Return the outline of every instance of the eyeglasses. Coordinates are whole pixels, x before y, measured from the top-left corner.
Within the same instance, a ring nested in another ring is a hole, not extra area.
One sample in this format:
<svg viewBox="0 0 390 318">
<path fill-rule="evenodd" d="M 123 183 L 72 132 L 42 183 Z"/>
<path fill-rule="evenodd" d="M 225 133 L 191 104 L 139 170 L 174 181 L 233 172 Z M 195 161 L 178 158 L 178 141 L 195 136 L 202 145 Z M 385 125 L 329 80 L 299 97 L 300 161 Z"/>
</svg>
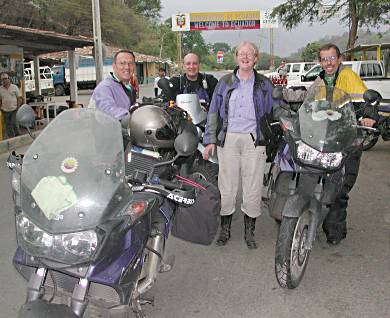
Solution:
<svg viewBox="0 0 390 318">
<path fill-rule="evenodd" d="M 328 57 L 323 57 L 319 60 L 322 62 L 332 62 L 336 61 L 338 57 L 336 56 L 326 56 Z"/>
<path fill-rule="evenodd" d="M 118 62 L 120 63 L 115 63 L 117 64 L 121 67 L 124 68 L 122 67 L 129 66 L 134 66 L 135 64 L 135 62 Z"/>
<path fill-rule="evenodd" d="M 1 80 L 5 80 L 9 79 L 9 77 L 2 77 Z"/>
<path fill-rule="evenodd" d="M 241 58 L 247 57 L 248 58 L 252 58 L 256 55 L 252 52 L 241 52 L 236 55 Z"/>
</svg>

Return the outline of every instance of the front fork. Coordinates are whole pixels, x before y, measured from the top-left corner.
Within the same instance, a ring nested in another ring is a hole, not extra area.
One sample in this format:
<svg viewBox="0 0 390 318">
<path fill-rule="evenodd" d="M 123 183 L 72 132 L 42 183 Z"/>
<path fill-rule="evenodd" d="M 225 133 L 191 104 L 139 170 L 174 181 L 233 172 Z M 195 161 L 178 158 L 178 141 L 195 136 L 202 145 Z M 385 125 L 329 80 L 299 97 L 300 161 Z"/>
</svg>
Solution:
<svg viewBox="0 0 390 318">
<path fill-rule="evenodd" d="M 312 198 L 311 198 L 308 210 L 310 214 L 310 219 L 307 239 L 305 244 L 305 248 L 309 250 L 313 248 L 312 247 L 316 237 L 317 228 L 321 220 L 320 216 L 321 214 L 322 202 L 324 191 L 324 184 L 325 180 L 323 177 L 319 177 L 314 189 Z M 300 174 L 298 172 L 290 181 L 288 188 L 290 197 L 291 196 L 297 195 Z"/>
<path fill-rule="evenodd" d="M 82 317 L 84 313 L 88 303 L 88 299 L 86 297 L 88 290 L 90 284 L 88 280 L 84 278 L 80 278 L 79 283 L 75 286 L 72 294 L 71 303 L 71 309 L 78 317 Z M 27 289 L 27 295 L 26 302 L 30 302 L 35 301 L 42 298 L 44 294 L 44 282 L 47 275 L 47 269 L 42 267 L 36 270 L 30 277 Z"/>
</svg>

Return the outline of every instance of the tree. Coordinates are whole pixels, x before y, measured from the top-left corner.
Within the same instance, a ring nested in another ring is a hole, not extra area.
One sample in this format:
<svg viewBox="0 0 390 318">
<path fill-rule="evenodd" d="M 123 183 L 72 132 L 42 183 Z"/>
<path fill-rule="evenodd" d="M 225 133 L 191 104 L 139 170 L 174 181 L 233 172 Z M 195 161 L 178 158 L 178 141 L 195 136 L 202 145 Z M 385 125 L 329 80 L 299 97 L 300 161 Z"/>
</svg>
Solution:
<svg viewBox="0 0 390 318">
<path fill-rule="evenodd" d="M 134 10 L 135 12 L 136 13 L 145 17 L 153 19 L 156 19 L 160 17 L 161 5 L 161 1 L 159 0 L 120 0 L 123 1 L 130 8 Z"/>
<path fill-rule="evenodd" d="M 231 51 L 231 47 L 227 43 L 223 42 L 217 42 L 210 45 L 210 50 L 214 53 L 218 52 L 219 51 L 224 51 L 222 52 L 226 53 Z"/>
<path fill-rule="evenodd" d="M 190 31 L 188 32 L 183 32 L 182 43 L 182 49 L 183 57 L 190 52 L 192 52 L 196 54 L 200 57 L 206 56 L 210 53 L 209 52 L 207 45 L 200 31 Z"/>
<path fill-rule="evenodd" d="M 387 0 L 332 0 L 331 4 L 323 5 L 317 0 L 289 0 L 273 9 L 272 16 L 278 16 L 282 24 L 289 30 L 295 27 L 305 20 L 311 23 L 318 21 L 323 24 L 336 15 L 341 13 L 340 22 L 348 25 L 349 33 L 348 41 L 346 48 L 353 48 L 356 42 L 358 29 L 364 26 L 368 27 L 377 27 L 382 24 L 390 24 L 390 2 Z"/>
<path fill-rule="evenodd" d="M 313 61 L 317 59 L 320 46 L 318 43 L 308 43 L 301 53 L 301 57 L 303 60 L 304 61 Z"/>
</svg>

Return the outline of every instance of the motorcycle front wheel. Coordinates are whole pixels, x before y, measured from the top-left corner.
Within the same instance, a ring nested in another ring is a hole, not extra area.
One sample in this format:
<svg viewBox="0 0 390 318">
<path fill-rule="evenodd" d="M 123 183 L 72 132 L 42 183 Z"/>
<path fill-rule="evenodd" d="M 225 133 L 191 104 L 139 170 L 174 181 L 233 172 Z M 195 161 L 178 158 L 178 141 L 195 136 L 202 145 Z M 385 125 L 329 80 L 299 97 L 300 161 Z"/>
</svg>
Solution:
<svg viewBox="0 0 390 318">
<path fill-rule="evenodd" d="M 363 142 L 363 150 L 365 151 L 370 149 L 378 142 L 379 136 L 376 135 L 372 133 L 368 133 L 365 131 L 364 130 L 363 134 L 365 138 Z"/>
<path fill-rule="evenodd" d="M 275 257 L 275 273 L 277 281 L 282 288 L 292 289 L 297 287 L 300 283 L 302 279 L 308 262 L 310 252 L 311 251 L 305 248 L 307 240 L 310 217 L 309 212 L 305 211 L 299 218 L 293 217 L 282 217 L 276 244 Z"/>
</svg>

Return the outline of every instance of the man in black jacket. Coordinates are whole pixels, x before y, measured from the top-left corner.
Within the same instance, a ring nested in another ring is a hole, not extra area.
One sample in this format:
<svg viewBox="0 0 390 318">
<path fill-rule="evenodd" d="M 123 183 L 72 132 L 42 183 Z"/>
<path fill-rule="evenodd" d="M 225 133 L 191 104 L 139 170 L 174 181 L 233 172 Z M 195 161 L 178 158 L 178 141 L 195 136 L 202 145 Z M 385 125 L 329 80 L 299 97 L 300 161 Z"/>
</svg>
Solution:
<svg viewBox="0 0 390 318">
<path fill-rule="evenodd" d="M 175 95 L 181 94 L 192 93 L 197 94 L 202 104 L 208 109 L 216 85 L 218 81 L 213 75 L 203 73 L 203 74 L 199 72 L 200 66 L 200 61 L 198 56 L 194 53 L 188 53 L 183 60 L 183 69 L 185 73 L 184 75 L 175 76 L 170 79 L 170 81 L 175 89 Z"/>
</svg>

